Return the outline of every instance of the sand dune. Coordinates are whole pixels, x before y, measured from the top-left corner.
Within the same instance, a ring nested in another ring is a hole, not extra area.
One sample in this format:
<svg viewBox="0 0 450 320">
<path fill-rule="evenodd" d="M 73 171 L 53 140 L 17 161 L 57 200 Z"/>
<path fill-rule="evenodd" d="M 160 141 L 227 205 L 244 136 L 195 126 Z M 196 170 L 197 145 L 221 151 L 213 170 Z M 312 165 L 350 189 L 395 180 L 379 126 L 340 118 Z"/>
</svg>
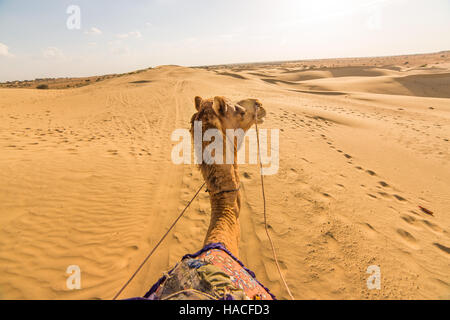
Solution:
<svg viewBox="0 0 450 320">
<path fill-rule="evenodd" d="M 450 299 L 450 251 L 450 106 L 449 65 L 442 61 L 433 67 L 434 59 L 415 57 L 374 59 L 359 66 L 352 60 L 329 60 L 318 70 L 305 70 L 304 64 L 256 65 L 195 69 L 173 66 L 162 66 L 142 72 L 104 80 L 81 88 L 60 90 L 0 89 L 0 299 L 110 299 L 141 262 L 203 181 L 195 165 L 173 165 L 170 156 L 174 144 L 170 139 L 173 129 L 188 128 L 195 94 L 206 97 L 223 95 L 235 100 L 251 97 L 259 98 L 268 112 L 264 127 L 280 129 L 280 169 L 277 175 L 265 177 L 269 220 L 283 271 L 295 297 L 301 299 Z M 264 230 L 258 168 L 252 165 L 241 165 L 243 191 L 241 258 L 279 298 L 287 298 L 277 273 Z M 209 221 L 209 196 L 202 192 L 171 235 L 124 293 L 123 297 L 140 296 L 168 269 L 184 255 L 200 249 Z M 66 268 L 70 265 L 79 265 L 82 273 L 82 290 L 68 290 Z M 366 269 L 373 264 L 381 267 L 381 290 L 368 290 Z M 424 212 L 419 206 L 432 211 L 433 215 Z"/>
<path fill-rule="evenodd" d="M 290 85 L 296 88 L 303 88 L 311 90 L 336 91 L 345 92 L 362 92 L 397 95 L 406 95 L 423 97 L 450 98 L 448 88 L 450 85 L 450 74 L 446 73 L 440 74 L 428 74 L 410 75 L 397 77 L 393 76 L 383 76 L 371 78 L 351 77 L 346 77 L 338 81 L 334 78 L 327 78 L 296 83 L 281 82 L 279 83 Z M 276 80 L 271 80 L 271 82 L 276 82 Z"/>
<path fill-rule="evenodd" d="M 285 88 L 290 87 L 294 90 L 307 93 L 320 93 L 327 94 L 327 91 L 337 94 L 344 93 L 359 92 L 427 97 L 445 98 L 449 98 L 450 75 L 446 69 L 437 71 L 433 69 L 424 69 L 405 71 L 396 71 L 373 67 L 342 67 L 338 68 L 325 68 L 318 70 L 299 70 L 285 71 L 269 77 L 265 74 L 257 73 L 248 73 L 267 83 L 283 85 Z M 244 77 L 234 73 L 234 77 L 244 79 Z"/>
</svg>

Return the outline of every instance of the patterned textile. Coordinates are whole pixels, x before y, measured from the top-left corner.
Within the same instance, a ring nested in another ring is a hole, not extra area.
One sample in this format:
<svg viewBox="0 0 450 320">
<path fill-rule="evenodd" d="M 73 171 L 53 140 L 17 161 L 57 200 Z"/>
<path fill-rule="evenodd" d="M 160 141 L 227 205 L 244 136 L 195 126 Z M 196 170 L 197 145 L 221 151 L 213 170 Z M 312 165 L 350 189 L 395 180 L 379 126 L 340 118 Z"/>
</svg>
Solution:
<svg viewBox="0 0 450 320">
<path fill-rule="evenodd" d="M 221 244 L 210 244 L 198 252 L 192 255 L 187 255 L 170 271 L 155 283 L 143 299 L 156 300 L 205 300 L 203 299 L 212 300 L 269 300 L 276 299 L 274 295 L 257 280 L 254 273 L 248 269 Z"/>
</svg>

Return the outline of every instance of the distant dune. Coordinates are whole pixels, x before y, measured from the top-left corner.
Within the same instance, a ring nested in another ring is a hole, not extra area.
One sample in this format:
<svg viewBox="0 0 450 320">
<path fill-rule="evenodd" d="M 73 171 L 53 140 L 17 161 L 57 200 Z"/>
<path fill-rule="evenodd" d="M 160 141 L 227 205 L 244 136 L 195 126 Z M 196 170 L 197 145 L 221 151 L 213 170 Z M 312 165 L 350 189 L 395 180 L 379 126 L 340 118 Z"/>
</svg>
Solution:
<svg viewBox="0 0 450 320">
<path fill-rule="evenodd" d="M 268 113 L 263 128 L 280 129 L 280 169 L 277 175 L 267 176 L 265 181 L 269 221 L 283 272 L 295 297 L 299 299 L 450 299 L 449 249 L 450 235 L 450 53 L 392 57 L 335 59 L 188 68 L 175 66 L 165 66 L 88 81 L 77 79 L 65 80 L 83 87 L 62 82 L 48 90 L 32 89 L 42 82 L 32 82 L 24 89 L 20 83 L 2 84 L 0 95 L 0 299 L 110 299 L 141 262 L 203 181 L 195 165 L 173 165 L 171 158 L 173 129 L 188 128 L 194 109 L 194 96 L 226 96 L 235 101 L 251 97 L 260 99 Z M 247 267 L 255 271 L 258 279 L 280 298 L 287 298 L 275 266 L 263 225 L 263 211 L 258 169 L 255 165 L 242 165 L 241 257 Z M 210 208 L 208 194 L 203 191 L 179 224 L 124 293 L 123 298 L 143 295 L 156 280 L 185 254 L 199 250 L 208 226 Z M 82 291 L 66 289 L 66 270 L 69 265 L 79 265 L 82 273 Z M 366 284 L 368 267 L 374 265 L 381 267 L 381 290 L 369 290 Z"/>
</svg>

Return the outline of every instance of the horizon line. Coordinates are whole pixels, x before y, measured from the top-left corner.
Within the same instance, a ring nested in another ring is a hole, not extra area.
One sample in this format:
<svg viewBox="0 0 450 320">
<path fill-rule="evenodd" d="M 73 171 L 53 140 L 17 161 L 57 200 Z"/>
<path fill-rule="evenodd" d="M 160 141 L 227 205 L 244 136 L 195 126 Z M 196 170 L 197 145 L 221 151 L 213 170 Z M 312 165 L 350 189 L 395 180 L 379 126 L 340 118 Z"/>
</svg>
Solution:
<svg viewBox="0 0 450 320">
<path fill-rule="evenodd" d="M 0 82 L 0 84 L 5 84 L 17 82 L 37 81 L 55 79 L 78 79 L 103 76 L 111 76 L 124 75 L 165 66 L 174 66 L 190 68 L 206 68 L 226 66 L 257 65 L 265 65 L 263 64 L 271 65 L 287 63 L 302 62 L 324 61 L 331 60 L 338 60 L 359 59 L 399 57 L 406 56 L 404 57 L 413 56 L 428 55 L 437 54 L 450 53 L 450 49 L 431 52 L 415 53 L 405 54 L 387 55 L 369 56 L 358 56 L 340 57 L 318 58 L 297 59 L 291 60 L 271 60 L 247 62 L 226 63 L 205 65 L 188 65 L 166 64 L 151 66 L 146 68 L 138 69 L 122 73 L 93 74 L 84 76 L 75 76 L 38 78 L 32 79 L 15 80 Z"/>
</svg>

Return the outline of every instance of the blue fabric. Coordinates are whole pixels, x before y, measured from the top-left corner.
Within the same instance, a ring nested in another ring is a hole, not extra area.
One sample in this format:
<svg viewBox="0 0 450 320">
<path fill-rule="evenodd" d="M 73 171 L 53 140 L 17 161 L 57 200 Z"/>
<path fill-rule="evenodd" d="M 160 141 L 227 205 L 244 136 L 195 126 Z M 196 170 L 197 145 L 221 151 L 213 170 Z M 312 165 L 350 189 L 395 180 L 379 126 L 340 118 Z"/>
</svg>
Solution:
<svg viewBox="0 0 450 320">
<path fill-rule="evenodd" d="M 197 269 L 206 264 L 201 261 L 193 259 L 190 259 L 187 263 L 190 268 L 193 269 Z"/>
</svg>

